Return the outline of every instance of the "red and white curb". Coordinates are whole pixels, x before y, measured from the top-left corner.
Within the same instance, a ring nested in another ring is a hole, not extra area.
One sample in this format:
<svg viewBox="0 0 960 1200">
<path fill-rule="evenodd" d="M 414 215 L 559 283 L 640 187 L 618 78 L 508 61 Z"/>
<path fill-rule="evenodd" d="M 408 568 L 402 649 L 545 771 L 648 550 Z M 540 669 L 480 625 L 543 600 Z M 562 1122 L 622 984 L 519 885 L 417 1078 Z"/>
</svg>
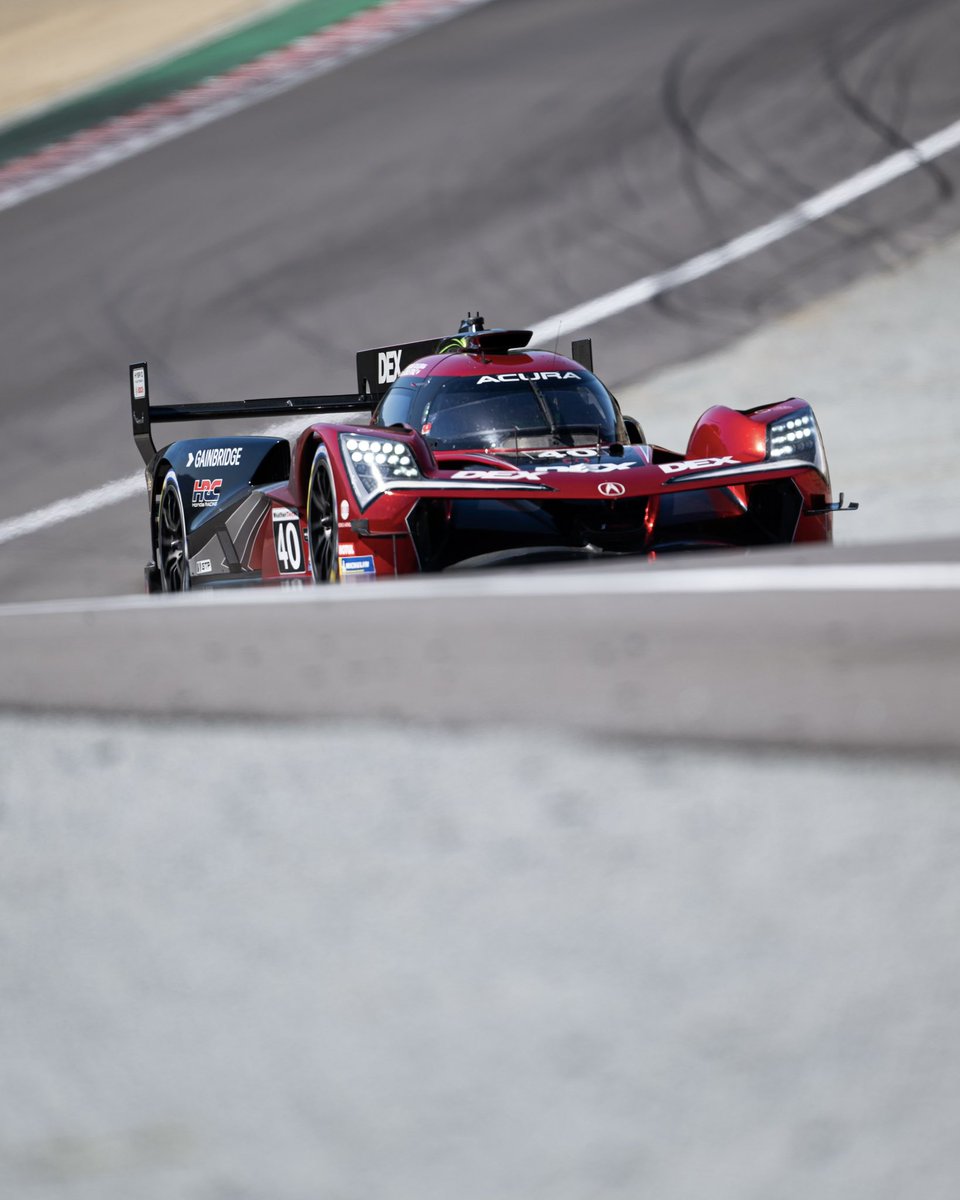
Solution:
<svg viewBox="0 0 960 1200">
<path fill-rule="evenodd" d="M 0 213 L 37 196 L 94 173 L 282 93 L 345 64 L 491 0 L 389 0 L 377 7 L 364 11 L 195 86 L 74 135 L 0 167 Z"/>
</svg>

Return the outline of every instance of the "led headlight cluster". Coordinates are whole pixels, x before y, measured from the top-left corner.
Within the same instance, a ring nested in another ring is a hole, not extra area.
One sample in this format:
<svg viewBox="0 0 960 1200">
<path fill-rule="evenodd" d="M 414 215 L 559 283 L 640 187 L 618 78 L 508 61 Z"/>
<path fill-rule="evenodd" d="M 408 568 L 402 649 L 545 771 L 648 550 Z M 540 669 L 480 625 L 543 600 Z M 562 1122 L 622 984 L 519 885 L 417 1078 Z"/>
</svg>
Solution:
<svg viewBox="0 0 960 1200">
<path fill-rule="evenodd" d="M 402 442 L 373 437 L 359 437 L 353 433 L 340 436 L 344 460 L 358 499 L 362 502 L 371 498 L 388 487 L 392 481 L 418 479 L 421 474 L 410 447 Z"/>
<path fill-rule="evenodd" d="M 807 408 L 792 413 L 787 417 L 770 424 L 767 428 L 767 457 L 774 460 L 781 458 L 798 458 L 815 464 L 820 457 L 819 434 L 811 409 Z"/>
</svg>

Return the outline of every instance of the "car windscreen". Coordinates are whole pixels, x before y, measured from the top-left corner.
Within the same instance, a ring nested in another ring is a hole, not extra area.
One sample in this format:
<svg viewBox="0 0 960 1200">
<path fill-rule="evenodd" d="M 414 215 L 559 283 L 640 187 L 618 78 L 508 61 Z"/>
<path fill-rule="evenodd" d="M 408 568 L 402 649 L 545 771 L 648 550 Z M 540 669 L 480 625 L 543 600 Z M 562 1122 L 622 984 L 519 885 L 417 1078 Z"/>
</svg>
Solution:
<svg viewBox="0 0 960 1200">
<path fill-rule="evenodd" d="M 441 449 L 495 448 L 522 445 L 570 445 L 619 441 L 621 436 L 615 404 L 603 385 L 589 373 L 569 371 L 463 377 L 434 377 L 426 380 L 402 379 L 385 395 L 375 421 L 378 426 L 405 424 L 421 433 L 433 447 Z"/>
</svg>

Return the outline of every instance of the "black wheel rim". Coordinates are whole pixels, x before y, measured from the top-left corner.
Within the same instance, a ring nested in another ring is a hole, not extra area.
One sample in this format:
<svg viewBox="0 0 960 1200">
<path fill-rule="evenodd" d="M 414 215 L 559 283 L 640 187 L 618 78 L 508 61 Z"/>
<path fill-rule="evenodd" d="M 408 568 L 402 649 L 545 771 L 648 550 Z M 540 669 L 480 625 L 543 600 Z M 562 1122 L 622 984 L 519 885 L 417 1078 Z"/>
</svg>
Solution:
<svg viewBox="0 0 960 1200">
<path fill-rule="evenodd" d="M 163 589 L 167 591 L 186 591 L 189 587 L 189 574 L 183 514 L 178 485 L 167 481 L 161 496 L 158 523 L 158 565 L 160 570 Z"/>
<path fill-rule="evenodd" d="M 334 491 L 325 456 L 319 455 L 314 462 L 308 497 L 308 526 L 310 542 L 311 567 L 314 580 L 319 583 L 329 583 L 337 578 L 337 532 Z"/>
</svg>

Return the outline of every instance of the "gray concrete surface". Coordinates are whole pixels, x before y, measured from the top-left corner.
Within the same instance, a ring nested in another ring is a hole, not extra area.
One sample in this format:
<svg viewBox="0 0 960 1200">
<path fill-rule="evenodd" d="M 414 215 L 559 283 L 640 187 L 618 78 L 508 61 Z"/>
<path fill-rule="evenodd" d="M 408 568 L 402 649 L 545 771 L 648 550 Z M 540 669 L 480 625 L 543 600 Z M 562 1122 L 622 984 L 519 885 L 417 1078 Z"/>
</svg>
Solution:
<svg viewBox="0 0 960 1200">
<path fill-rule="evenodd" d="M 482 726 L 499 723 L 655 740 L 692 738 L 748 745 L 857 748 L 869 751 L 960 755 L 960 540 L 943 549 L 954 566 L 943 591 L 922 565 L 882 581 L 871 575 L 849 591 L 841 560 L 829 548 L 806 552 L 795 567 L 789 550 L 739 558 L 726 554 L 699 557 L 689 569 L 630 564 L 611 571 L 602 566 L 391 581 L 330 588 L 165 598 L 117 598 L 115 603 L 0 607 L 0 651 L 8 668 L 0 679 L 0 708 L 210 718 L 380 719 Z M 781 566 L 771 583 L 769 567 Z"/>
<path fill-rule="evenodd" d="M 0 519 L 12 517 L 136 470 L 125 400 L 127 362 L 148 358 L 157 399 L 346 390 L 355 349 L 388 339 L 429 334 L 478 306 L 495 322 L 521 326 L 722 242 L 958 117 L 960 32 L 955 0 L 853 0 L 849 2 L 766 0 L 503 0 L 244 114 L 0 216 L 4 269 L 1 276 Z M 934 243 L 960 226 L 955 153 L 750 260 L 596 329 L 598 365 L 614 385 L 733 341 L 772 317 Z M 128 502 L 2 548 L 0 594 L 5 599 L 138 591 L 146 543 L 144 505 Z"/>
<path fill-rule="evenodd" d="M 673 1198 L 891 1200 L 953 1200 L 960 1171 L 960 952 L 956 936 L 960 815 L 957 767 L 805 754 L 770 756 L 633 748 L 608 741 L 514 731 L 464 732 L 377 724 L 228 728 L 1 718 L 0 754 L 0 1193 L 21 1200 L 316 1200 L 428 1200 Z"/>
</svg>

